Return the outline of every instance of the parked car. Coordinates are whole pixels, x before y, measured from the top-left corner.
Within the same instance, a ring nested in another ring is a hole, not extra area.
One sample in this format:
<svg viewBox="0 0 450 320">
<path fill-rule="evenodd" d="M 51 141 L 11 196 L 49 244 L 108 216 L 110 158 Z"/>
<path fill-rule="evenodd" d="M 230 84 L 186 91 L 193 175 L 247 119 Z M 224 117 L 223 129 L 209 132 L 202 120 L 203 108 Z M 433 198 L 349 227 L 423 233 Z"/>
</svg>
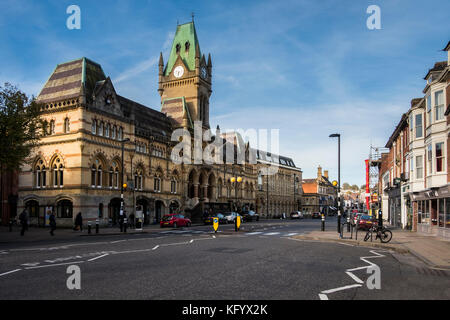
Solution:
<svg viewBox="0 0 450 320">
<path fill-rule="evenodd" d="M 160 222 L 160 226 L 161 228 L 166 227 L 171 227 L 175 228 L 184 226 L 189 227 L 191 226 L 191 220 L 187 218 L 180 214 L 167 214 L 162 217 L 162 218 Z"/>
<path fill-rule="evenodd" d="M 353 223 L 356 224 L 359 217 L 360 218 L 363 214 L 361 213 L 352 213 L 352 214 L 351 218 L 353 219 Z"/>
<path fill-rule="evenodd" d="M 250 210 L 250 211 L 244 213 L 243 215 L 243 219 L 245 222 L 258 221 L 259 221 L 259 214 L 255 213 L 255 212 Z"/>
<path fill-rule="evenodd" d="M 219 219 L 219 224 L 224 224 L 228 223 L 228 221 L 225 215 L 221 213 L 217 213 L 216 217 Z"/>
<path fill-rule="evenodd" d="M 216 215 L 218 214 L 208 214 L 203 216 L 203 221 L 205 225 L 212 224 L 213 224 L 213 218 L 218 216 Z"/>
<path fill-rule="evenodd" d="M 312 219 L 320 219 L 321 218 L 321 214 L 318 212 L 313 212 L 312 215 Z"/>
<path fill-rule="evenodd" d="M 225 218 L 228 221 L 225 223 L 235 223 L 236 218 L 237 216 L 241 216 L 241 222 L 243 222 L 242 216 L 239 214 L 235 212 L 228 212 L 224 214 Z"/>
<path fill-rule="evenodd" d="M 292 219 L 303 219 L 303 213 L 299 211 L 293 211 L 295 212 L 291 212 L 290 217 Z"/>
<path fill-rule="evenodd" d="M 373 216 L 365 215 L 361 215 L 359 219 L 359 222 L 358 229 L 368 230 L 373 224 L 377 225 L 377 221 L 375 219 L 373 222 L 372 217 Z"/>
</svg>

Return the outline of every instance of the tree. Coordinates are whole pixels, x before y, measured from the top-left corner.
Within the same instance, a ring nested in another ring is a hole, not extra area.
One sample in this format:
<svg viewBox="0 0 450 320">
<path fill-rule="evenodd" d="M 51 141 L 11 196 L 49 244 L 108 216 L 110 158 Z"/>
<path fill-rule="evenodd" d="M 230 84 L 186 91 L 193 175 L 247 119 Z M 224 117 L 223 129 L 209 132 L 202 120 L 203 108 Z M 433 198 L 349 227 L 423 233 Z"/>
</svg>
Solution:
<svg viewBox="0 0 450 320">
<path fill-rule="evenodd" d="M 346 182 L 344 184 L 343 182 L 343 187 L 341 187 L 345 190 L 351 189 L 350 188 L 350 184 Z"/>
<path fill-rule="evenodd" d="M 0 160 L 1 172 L 18 170 L 22 164 L 26 163 L 29 156 L 33 148 L 38 144 L 40 137 L 44 134 L 46 130 L 44 121 L 41 120 L 39 116 L 41 106 L 35 101 L 34 96 L 30 98 L 16 87 L 6 82 L 2 88 L 0 85 Z"/>
<path fill-rule="evenodd" d="M 366 187 L 366 184 L 362 184 L 364 185 L 361 185 L 360 189 L 364 191 L 365 191 Z"/>
<path fill-rule="evenodd" d="M 356 191 L 360 190 L 359 189 L 359 187 L 355 184 L 351 186 L 351 190 Z"/>
</svg>

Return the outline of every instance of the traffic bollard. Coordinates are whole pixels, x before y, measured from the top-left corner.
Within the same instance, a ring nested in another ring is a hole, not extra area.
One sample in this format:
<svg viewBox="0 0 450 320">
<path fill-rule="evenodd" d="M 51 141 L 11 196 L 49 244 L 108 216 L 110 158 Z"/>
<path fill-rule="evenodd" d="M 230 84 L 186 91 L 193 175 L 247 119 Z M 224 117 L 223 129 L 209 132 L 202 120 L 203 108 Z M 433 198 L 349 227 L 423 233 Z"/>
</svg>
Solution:
<svg viewBox="0 0 450 320">
<path fill-rule="evenodd" d="M 124 233 L 128 232 L 127 231 L 127 225 L 128 219 L 126 218 L 124 218 L 123 226 L 124 228 Z"/>
<path fill-rule="evenodd" d="M 350 232 L 350 218 L 348 214 L 347 219 L 347 232 Z"/>
<path fill-rule="evenodd" d="M 89 220 L 88 225 L 88 234 L 91 234 L 91 223 Z"/>
<path fill-rule="evenodd" d="M 99 219 L 96 219 L 96 234 L 100 233 L 99 232 Z"/>
<path fill-rule="evenodd" d="M 13 223 L 12 218 L 9 222 L 9 232 L 12 232 L 12 227 Z"/>
<path fill-rule="evenodd" d="M 321 223 L 321 231 L 325 231 L 325 216 L 326 215 L 322 214 Z"/>
</svg>

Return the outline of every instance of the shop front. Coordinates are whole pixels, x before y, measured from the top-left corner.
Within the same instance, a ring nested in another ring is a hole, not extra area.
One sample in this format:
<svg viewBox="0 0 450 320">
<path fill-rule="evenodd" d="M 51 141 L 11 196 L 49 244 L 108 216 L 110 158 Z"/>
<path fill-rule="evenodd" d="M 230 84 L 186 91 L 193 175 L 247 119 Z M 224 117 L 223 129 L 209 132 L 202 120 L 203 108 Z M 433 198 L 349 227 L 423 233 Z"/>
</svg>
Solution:
<svg viewBox="0 0 450 320">
<path fill-rule="evenodd" d="M 414 208 L 414 228 L 418 233 L 431 234 L 447 239 L 450 239 L 450 189 L 448 185 L 440 188 L 433 188 L 413 194 Z"/>
</svg>

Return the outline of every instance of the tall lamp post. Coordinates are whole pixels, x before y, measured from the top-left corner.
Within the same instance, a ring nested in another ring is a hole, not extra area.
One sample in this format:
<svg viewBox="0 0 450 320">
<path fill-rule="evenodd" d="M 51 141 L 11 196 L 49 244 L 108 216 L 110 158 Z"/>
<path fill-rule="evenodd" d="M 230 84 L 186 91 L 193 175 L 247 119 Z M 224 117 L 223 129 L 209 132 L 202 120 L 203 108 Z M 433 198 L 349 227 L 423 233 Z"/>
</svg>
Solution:
<svg viewBox="0 0 450 320">
<path fill-rule="evenodd" d="M 121 140 L 122 145 L 121 148 L 122 155 L 121 160 L 121 200 L 120 215 L 123 216 L 124 212 L 124 186 L 126 186 L 124 182 L 124 146 L 125 142 L 127 142 L 131 140 L 128 138 L 125 139 Z"/>
<path fill-rule="evenodd" d="M 340 185 L 340 134 L 336 133 L 334 134 L 330 134 L 329 136 L 330 138 L 334 138 L 337 137 L 338 139 L 338 213 L 337 228 L 337 232 L 340 233 L 341 223 L 341 212 Z"/>
<path fill-rule="evenodd" d="M 237 203 L 237 197 L 238 199 L 237 192 L 239 184 L 243 180 L 241 176 L 235 177 L 234 176 L 230 178 L 230 181 L 233 186 L 234 184 L 235 190 L 235 203 Z M 236 206 L 237 208 L 237 204 L 235 204 Z"/>
</svg>

